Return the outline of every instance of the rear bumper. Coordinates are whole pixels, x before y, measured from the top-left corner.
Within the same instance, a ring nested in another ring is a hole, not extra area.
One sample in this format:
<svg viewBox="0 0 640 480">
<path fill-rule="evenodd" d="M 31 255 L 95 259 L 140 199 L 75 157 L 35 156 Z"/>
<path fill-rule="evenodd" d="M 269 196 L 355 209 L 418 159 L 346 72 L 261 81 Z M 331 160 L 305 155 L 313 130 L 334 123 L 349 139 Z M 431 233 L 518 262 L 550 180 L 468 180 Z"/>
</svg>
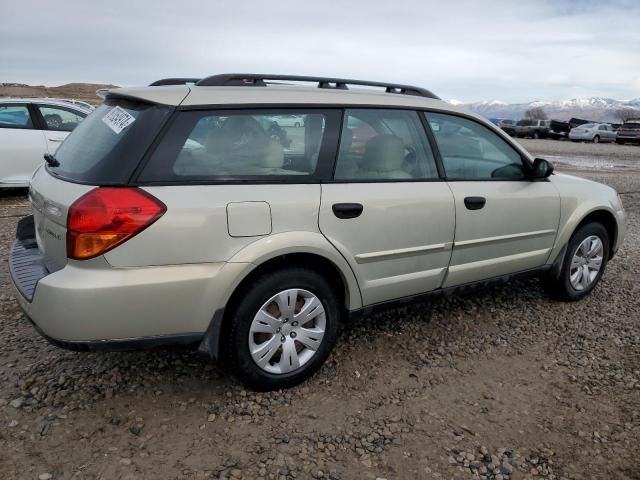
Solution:
<svg viewBox="0 0 640 480">
<path fill-rule="evenodd" d="M 79 262 L 70 260 L 63 269 L 50 273 L 44 267 L 42 256 L 34 241 L 22 239 L 14 243 L 9 263 L 12 281 L 17 293 L 18 302 L 39 333 L 55 345 L 75 350 L 127 350 L 166 345 L 197 345 L 209 327 L 215 312 L 223 308 L 230 294 L 229 289 L 248 264 L 226 263 L 159 266 L 134 268 L 113 268 L 102 258 Z"/>
</svg>

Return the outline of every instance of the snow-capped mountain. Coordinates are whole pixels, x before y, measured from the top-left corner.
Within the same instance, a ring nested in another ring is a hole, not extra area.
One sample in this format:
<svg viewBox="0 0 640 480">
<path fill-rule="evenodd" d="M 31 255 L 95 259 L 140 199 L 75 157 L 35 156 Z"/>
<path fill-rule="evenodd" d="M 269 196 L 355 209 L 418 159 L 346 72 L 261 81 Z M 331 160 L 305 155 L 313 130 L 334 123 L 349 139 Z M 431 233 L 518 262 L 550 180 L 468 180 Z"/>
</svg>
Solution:
<svg viewBox="0 0 640 480">
<path fill-rule="evenodd" d="M 596 121 L 621 122 L 617 112 L 624 109 L 634 110 L 640 118 L 640 98 L 624 101 L 603 97 L 586 98 L 555 101 L 550 102 L 537 100 L 532 102 L 526 103 L 509 104 L 496 100 L 467 103 L 451 99 L 452 104 L 467 108 L 488 118 L 505 118 L 518 120 L 523 117 L 526 110 L 530 108 L 539 107 L 545 111 L 550 119 L 567 120 L 572 117 L 582 118 Z"/>
</svg>

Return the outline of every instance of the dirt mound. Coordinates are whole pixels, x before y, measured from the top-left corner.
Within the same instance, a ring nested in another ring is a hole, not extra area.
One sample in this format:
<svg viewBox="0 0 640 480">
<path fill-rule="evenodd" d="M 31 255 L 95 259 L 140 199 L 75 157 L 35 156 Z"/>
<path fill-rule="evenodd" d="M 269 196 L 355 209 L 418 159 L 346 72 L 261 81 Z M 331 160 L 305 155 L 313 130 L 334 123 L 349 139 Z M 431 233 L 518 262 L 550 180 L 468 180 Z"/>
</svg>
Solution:
<svg viewBox="0 0 640 480">
<path fill-rule="evenodd" d="M 37 86 L 15 83 L 2 83 L 0 86 L 0 97 L 45 97 L 64 98 L 80 100 L 93 104 L 101 103 L 102 99 L 96 95 L 96 90 L 107 88 L 116 88 L 116 85 L 106 84 L 84 83 L 71 83 L 53 87 L 49 87 L 42 85 Z"/>
</svg>

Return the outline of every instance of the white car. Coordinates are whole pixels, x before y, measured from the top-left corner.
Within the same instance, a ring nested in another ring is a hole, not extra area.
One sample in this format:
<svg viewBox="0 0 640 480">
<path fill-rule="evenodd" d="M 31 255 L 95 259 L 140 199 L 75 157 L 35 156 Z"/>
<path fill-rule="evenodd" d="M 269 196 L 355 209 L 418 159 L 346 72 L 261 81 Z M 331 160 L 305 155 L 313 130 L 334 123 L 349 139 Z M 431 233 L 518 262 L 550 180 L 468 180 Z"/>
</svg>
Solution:
<svg viewBox="0 0 640 480">
<path fill-rule="evenodd" d="M 551 163 L 532 156 L 500 129 L 476 114 L 451 106 L 423 88 L 359 80 L 250 74 L 209 76 L 190 86 L 183 80 L 164 81 L 157 86 L 116 89 L 33 175 L 29 192 L 34 215 L 20 220 L 9 263 L 18 301 L 37 329 L 54 344 L 77 350 L 134 349 L 158 345 L 187 344 L 214 358 L 222 358 L 246 384 L 259 389 L 279 389 L 301 382 L 320 368 L 335 344 L 339 321 L 392 305 L 521 275 L 541 274 L 550 293 L 563 300 L 581 300 L 593 290 L 624 239 L 626 216 L 620 198 L 611 187 L 568 175 L 554 174 Z M 304 126 L 296 130 L 296 148 L 289 148 L 289 137 L 271 134 L 266 119 L 281 119 L 293 114 L 303 117 Z M 270 84 L 280 80 L 312 83 L 312 87 Z M 379 87 L 379 91 L 347 89 L 347 85 Z"/>
<path fill-rule="evenodd" d="M 47 153 L 53 154 L 64 139 L 92 110 L 81 105 L 53 99 L 19 98 L 0 98 L 0 187 L 28 187 L 30 178 L 34 170 L 44 162 L 43 155 Z"/>
<path fill-rule="evenodd" d="M 606 142 L 616 142 L 616 133 L 610 124 L 602 123 L 588 123 L 572 128 L 569 134 L 569 139 L 573 141 L 587 141 L 595 143 Z"/>
</svg>

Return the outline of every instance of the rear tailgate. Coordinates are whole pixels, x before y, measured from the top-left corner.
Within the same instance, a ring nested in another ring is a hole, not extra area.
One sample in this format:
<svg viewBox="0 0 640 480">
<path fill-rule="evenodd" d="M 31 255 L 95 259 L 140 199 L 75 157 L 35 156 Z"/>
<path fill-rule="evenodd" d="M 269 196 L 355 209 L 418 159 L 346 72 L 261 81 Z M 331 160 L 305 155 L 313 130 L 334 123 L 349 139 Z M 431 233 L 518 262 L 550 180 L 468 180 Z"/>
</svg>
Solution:
<svg viewBox="0 0 640 480">
<path fill-rule="evenodd" d="M 79 198 L 94 188 L 93 186 L 73 183 L 59 179 L 47 172 L 46 168 L 42 166 L 35 173 L 32 179 L 29 194 L 34 216 L 35 232 L 38 248 L 43 255 L 48 272 L 54 272 L 64 267 L 67 261 L 66 240 L 66 227 L 68 208 Z"/>
</svg>

